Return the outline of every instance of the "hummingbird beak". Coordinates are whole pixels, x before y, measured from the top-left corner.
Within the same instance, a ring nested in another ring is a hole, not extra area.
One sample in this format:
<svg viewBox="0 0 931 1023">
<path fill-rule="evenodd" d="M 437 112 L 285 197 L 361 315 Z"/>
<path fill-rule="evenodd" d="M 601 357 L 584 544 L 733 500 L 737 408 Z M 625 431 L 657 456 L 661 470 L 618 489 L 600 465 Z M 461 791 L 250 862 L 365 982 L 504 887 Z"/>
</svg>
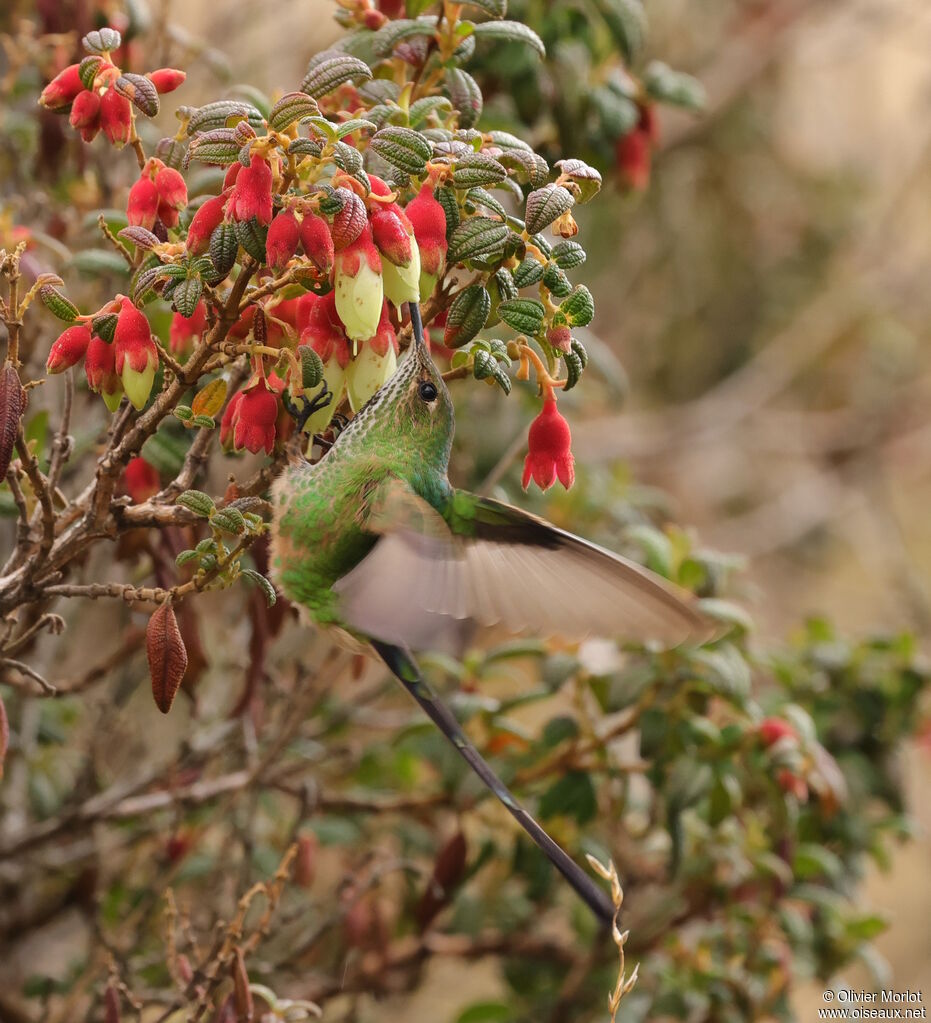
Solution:
<svg viewBox="0 0 931 1023">
<path fill-rule="evenodd" d="M 426 357 L 429 358 L 421 317 L 419 303 L 413 302 L 408 302 L 415 348 L 415 350 L 420 358 Z"/>
</svg>

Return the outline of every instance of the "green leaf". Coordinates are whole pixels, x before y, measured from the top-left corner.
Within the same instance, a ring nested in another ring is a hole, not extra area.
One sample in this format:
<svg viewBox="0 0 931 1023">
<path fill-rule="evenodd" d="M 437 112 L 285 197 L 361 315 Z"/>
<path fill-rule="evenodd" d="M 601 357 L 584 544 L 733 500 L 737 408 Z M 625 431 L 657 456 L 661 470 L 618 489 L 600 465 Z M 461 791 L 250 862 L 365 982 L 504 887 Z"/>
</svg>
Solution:
<svg viewBox="0 0 931 1023">
<path fill-rule="evenodd" d="M 522 22 L 512 21 L 489 21 L 474 25 L 474 34 L 477 38 L 519 43 L 530 46 L 542 59 L 546 56 L 545 46 L 536 32 Z"/>
<path fill-rule="evenodd" d="M 203 282 L 197 277 L 192 277 L 182 281 L 174 290 L 172 294 L 172 305 L 175 310 L 185 317 L 192 317 L 203 292 Z"/>
<path fill-rule="evenodd" d="M 315 98 L 323 97 L 345 83 L 361 79 L 369 79 L 373 77 L 368 65 L 361 60 L 348 54 L 328 50 L 325 54 L 318 54 L 310 63 L 306 74 L 300 86 L 301 91 Z"/>
<path fill-rule="evenodd" d="M 694 77 L 683 72 L 675 71 L 663 62 L 653 61 L 648 65 L 644 74 L 644 86 L 648 94 L 659 101 L 696 111 L 704 109 L 706 98 L 703 85 Z"/>
<path fill-rule="evenodd" d="M 541 797 L 539 805 L 539 815 L 544 818 L 560 815 L 571 817 L 583 824 L 593 819 L 597 812 L 597 800 L 592 780 L 588 773 L 580 771 L 570 771 L 556 781 Z"/>
<path fill-rule="evenodd" d="M 230 507 L 226 507 L 216 511 L 210 518 L 210 523 L 212 527 L 233 535 L 241 535 L 245 530 L 246 526 L 244 517 L 238 509 Z"/>
<path fill-rule="evenodd" d="M 569 297 L 560 304 L 560 312 L 564 315 L 571 326 L 584 327 L 590 323 L 594 315 L 594 302 L 590 292 L 584 285 L 578 285 Z"/>
<path fill-rule="evenodd" d="M 323 379 L 324 369 L 320 356 L 309 345 L 299 345 L 298 352 L 301 361 L 302 377 L 302 387 L 311 388 L 318 386 Z"/>
<path fill-rule="evenodd" d="M 235 264 L 239 249 L 239 241 L 235 227 L 232 222 L 222 222 L 212 232 L 209 244 L 209 255 L 217 274 L 224 279 L 229 273 Z"/>
<path fill-rule="evenodd" d="M 563 389 L 567 391 L 571 390 L 578 382 L 584 370 L 584 365 L 578 355 L 574 352 L 563 353 L 563 360 L 565 364 L 567 372 L 566 377 L 566 382 Z"/>
<path fill-rule="evenodd" d="M 440 110 L 447 110 L 451 108 L 451 102 L 444 96 L 426 96 L 414 102 L 408 112 L 409 123 L 411 127 L 418 128 L 431 114 Z"/>
<path fill-rule="evenodd" d="M 497 312 L 501 319 L 509 326 L 515 330 L 533 337 L 542 329 L 545 313 L 545 309 L 542 303 L 535 299 L 521 297 L 500 303 Z"/>
<path fill-rule="evenodd" d="M 467 155 L 456 161 L 455 168 L 453 172 L 453 183 L 455 187 L 465 189 L 494 184 L 503 180 L 507 177 L 507 171 L 499 162 L 492 157 L 480 152 Z"/>
<path fill-rule="evenodd" d="M 474 206 L 478 206 L 490 210 L 505 220 L 507 219 L 507 211 L 501 202 L 493 195 L 481 187 L 473 187 L 466 193 L 466 202 Z"/>
<path fill-rule="evenodd" d="M 436 16 L 427 16 L 414 19 L 398 19 L 388 22 L 372 36 L 371 41 L 372 49 L 375 56 L 384 58 L 391 55 L 396 45 L 405 39 L 421 36 L 433 37 L 436 33 Z"/>
<path fill-rule="evenodd" d="M 82 45 L 90 54 L 104 54 L 116 50 L 121 46 L 122 38 L 120 32 L 110 27 L 106 27 L 87 33 L 82 39 Z"/>
<path fill-rule="evenodd" d="M 553 182 L 533 191 L 528 195 L 526 203 L 526 229 L 531 234 L 535 234 L 543 230 L 551 224 L 559 217 L 573 207 L 574 199 L 567 189 Z"/>
<path fill-rule="evenodd" d="M 844 868 L 843 863 L 837 855 L 822 845 L 813 843 L 801 843 L 797 846 L 793 859 L 792 868 L 794 876 L 800 880 L 807 880 L 822 877 L 830 881 L 836 882 L 844 875 Z"/>
<path fill-rule="evenodd" d="M 247 253 L 260 264 L 264 264 L 266 257 L 266 240 L 268 228 L 260 224 L 254 216 L 247 221 L 233 221 L 237 241 Z"/>
<path fill-rule="evenodd" d="M 548 721 L 544 727 L 541 739 L 542 745 L 548 748 L 553 748 L 565 741 L 579 736 L 579 726 L 575 719 L 567 715 L 560 715 Z"/>
<path fill-rule="evenodd" d="M 647 28 L 647 20 L 642 0 L 594 0 L 594 5 L 602 17 L 624 58 L 628 64 L 634 60 L 642 48 L 645 40 Z"/>
<path fill-rule="evenodd" d="M 69 263 L 71 267 L 84 274 L 97 277 L 112 274 L 126 275 L 128 271 L 127 265 L 123 258 L 115 251 L 102 249 L 86 249 L 74 254 Z"/>
<path fill-rule="evenodd" d="M 277 594 L 275 589 L 271 582 L 262 574 L 254 570 L 246 568 L 241 571 L 242 577 L 258 586 L 264 593 L 268 606 L 273 606 L 277 601 Z"/>
<path fill-rule="evenodd" d="M 491 17 L 497 19 L 504 18 L 507 12 L 507 0 L 465 0 L 465 5 L 474 7 L 480 9 Z"/>
<path fill-rule="evenodd" d="M 449 68 L 446 73 L 446 89 L 452 102 L 453 107 L 459 112 L 459 125 L 465 129 L 474 126 L 480 117 L 483 109 L 483 98 L 480 86 L 470 74 L 460 68 Z"/>
<path fill-rule="evenodd" d="M 565 270 L 572 269 L 583 264 L 586 259 L 585 250 L 576 241 L 564 240 L 555 245 L 552 252 L 552 258 L 560 268 Z"/>
<path fill-rule="evenodd" d="M 499 162 L 507 168 L 514 168 L 516 179 L 522 183 L 529 184 L 536 189 L 545 184 L 549 175 L 549 167 L 544 158 L 533 151 L 513 148 L 504 151 L 498 158 Z"/>
<path fill-rule="evenodd" d="M 545 268 L 543 278 L 543 283 L 553 296 L 559 298 L 563 298 L 570 294 L 572 290 L 572 285 L 565 273 L 554 263 L 550 261 Z"/>
<path fill-rule="evenodd" d="M 55 287 L 50 284 L 44 284 L 39 289 L 38 296 L 45 307 L 59 319 L 72 324 L 79 314 L 79 309 Z"/>
<path fill-rule="evenodd" d="M 543 276 L 545 266 L 535 258 L 531 257 L 526 257 L 513 272 L 514 281 L 518 288 L 523 288 L 531 286 L 540 282 Z"/>
<path fill-rule="evenodd" d="M 207 518 L 215 511 L 215 504 L 212 498 L 204 492 L 197 490 L 187 490 L 177 497 L 176 503 L 185 507 L 192 511 L 200 517 Z"/>
<path fill-rule="evenodd" d="M 211 103 L 197 109 L 191 116 L 185 129 L 188 136 L 192 137 L 197 134 L 232 126 L 239 121 L 244 119 L 254 128 L 264 128 L 265 121 L 260 111 L 250 103 L 236 100 L 224 100 Z"/>
<path fill-rule="evenodd" d="M 422 174 L 426 168 L 426 161 L 432 157 L 432 147 L 427 139 L 420 133 L 402 126 L 388 125 L 375 133 L 370 142 L 371 149 L 388 164 L 408 174 L 417 175 Z"/>
<path fill-rule="evenodd" d="M 491 309 L 491 297 L 487 289 L 480 285 L 471 285 L 457 295 L 449 310 L 443 342 L 447 347 L 458 348 L 474 338 L 477 333 L 484 327 Z"/>
<path fill-rule="evenodd" d="M 509 234 L 507 225 L 497 220 L 481 216 L 476 216 L 467 219 L 458 226 L 450 238 L 447 256 L 450 264 L 464 261 L 493 251 L 503 245 Z"/>
<path fill-rule="evenodd" d="M 268 123 L 275 131 L 282 132 L 295 123 L 319 114 L 319 108 L 315 100 L 304 92 L 292 92 L 284 95 L 275 103 L 270 112 Z"/>
</svg>

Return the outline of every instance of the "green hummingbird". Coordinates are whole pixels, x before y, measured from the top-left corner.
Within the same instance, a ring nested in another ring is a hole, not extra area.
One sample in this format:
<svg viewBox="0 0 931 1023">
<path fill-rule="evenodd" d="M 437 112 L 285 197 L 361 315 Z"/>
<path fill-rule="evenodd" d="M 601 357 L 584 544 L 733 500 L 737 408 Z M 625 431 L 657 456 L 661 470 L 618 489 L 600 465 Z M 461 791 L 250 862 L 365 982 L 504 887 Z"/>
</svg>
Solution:
<svg viewBox="0 0 931 1023">
<path fill-rule="evenodd" d="M 315 623 L 338 630 L 355 645 L 374 651 L 600 919 L 610 923 L 615 909 L 602 891 L 521 806 L 466 737 L 455 717 L 429 687 L 410 651 L 463 646 L 475 627 L 490 626 L 574 639 L 595 635 L 658 641 L 669 647 L 707 634 L 707 624 L 684 594 L 642 567 L 513 506 L 453 488 L 447 474 L 454 429 L 454 409 L 448 390 L 426 347 L 418 305 L 410 303 L 413 343 L 397 371 L 349 422 L 326 455 L 314 465 L 302 459 L 291 463 L 275 482 L 271 564 L 273 576 L 286 597 L 305 608 Z M 297 417 L 303 420 L 314 400 Z"/>
</svg>

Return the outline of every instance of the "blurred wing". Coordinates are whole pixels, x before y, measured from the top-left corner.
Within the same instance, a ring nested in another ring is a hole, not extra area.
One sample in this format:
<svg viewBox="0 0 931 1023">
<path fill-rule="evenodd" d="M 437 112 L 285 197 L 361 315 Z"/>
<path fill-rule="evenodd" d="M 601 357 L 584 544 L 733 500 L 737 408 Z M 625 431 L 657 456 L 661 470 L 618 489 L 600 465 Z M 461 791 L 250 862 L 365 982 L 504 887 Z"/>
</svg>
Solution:
<svg viewBox="0 0 931 1023">
<path fill-rule="evenodd" d="M 709 623 L 693 608 L 691 597 L 642 567 L 509 505 L 460 493 L 452 504 L 465 506 L 451 516 L 452 528 L 440 514 L 397 479 L 376 488 L 364 527 L 381 536 L 370 553 L 333 587 L 340 597 L 345 622 L 368 636 L 418 649 L 461 646 L 473 625 L 501 626 L 510 631 L 559 636 L 573 640 L 596 636 L 659 642 L 667 646 L 708 637 Z"/>
</svg>

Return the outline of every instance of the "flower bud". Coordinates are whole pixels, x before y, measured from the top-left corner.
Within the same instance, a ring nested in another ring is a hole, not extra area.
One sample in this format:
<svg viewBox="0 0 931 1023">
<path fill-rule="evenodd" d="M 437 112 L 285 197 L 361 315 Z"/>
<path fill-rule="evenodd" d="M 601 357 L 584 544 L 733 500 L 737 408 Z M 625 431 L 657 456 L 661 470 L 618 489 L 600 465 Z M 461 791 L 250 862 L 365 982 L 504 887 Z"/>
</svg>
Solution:
<svg viewBox="0 0 931 1023">
<path fill-rule="evenodd" d="M 180 86 L 186 79 L 186 72 L 172 68 L 161 68 L 146 74 L 155 87 L 157 92 L 161 95 L 172 92 Z"/>
<path fill-rule="evenodd" d="M 52 79 L 43 89 L 38 102 L 48 109 L 57 111 L 66 109 L 84 89 L 79 72 L 79 64 L 71 64 Z"/>
<path fill-rule="evenodd" d="M 264 450 L 267 454 L 271 453 L 274 446 L 276 434 L 275 425 L 279 410 L 279 401 L 277 396 L 269 387 L 264 379 L 259 378 L 252 384 L 242 390 L 230 404 L 235 407 L 229 417 L 228 427 L 232 428 L 234 446 L 236 450 L 246 449 L 254 453 Z M 221 442 L 223 439 L 223 432 L 221 423 Z M 228 419 L 225 414 L 224 423 Z"/>
<path fill-rule="evenodd" d="M 91 142 L 100 129 L 100 109 L 101 101 L 98 94 L 87 89 L 78 94 L 73 103 L 69 117 L 69 123 L 80 132 L 82 139 L 86 142 Z"/>
<path fill-rule="evenodd" d="M 192 352 L 196 341 L 202 337 L 206 329 L 207 319 L 205 302 L 202 300 L 197 303 L 193 314 L 189 317 L 185 317 L 179 312 L 175 312 L 172 317 L 169 335 L 169 347 L 171 352 L 185 358 Z"/>
<path fill-rule="evenodd" d="M 431 185 L 426 182 L 421 188 L 416 198 L 409 203 L 405 209 L 406 215 L 413 228 L 419 251 L 421 266 L 420 289 L 420 301 L 425 302 L 431 295 L 438 279 L 445 269 L 447 248 L 445 211 L 440 203 L 435 199 Z"/>
<path fill-rule="evenodd" d="M 320 271 L 322 274 L 329 275 L 334 263 L 334 243 L 329 225 L 324 218 L 312 213 L 306 213 L 300 225 L 300 238 L 305 253 Z"/>
<path fill-rule="evenodd" d="M 370 219 L 375 244 L 384 257 L 383 270 L 385 294 L 398 309 L 404 302 L 419 301 L 421 265 L 419 250 L 410 221 L 397 204 L 393 203 L 386 206 L 382 205 L 372 211 Z"/>
<path fill-rule="evenodd" d="M 100 125 L 111 144 L 119 149 L 129 142 L 132 131 L 132 117 L 130 101 L 121 95 L 111 86 L 104 94 L 100 102 Z"/>
<path fill-rule="evenodd" d="M 382 312 L 384 297 L 384 288 L 382 276 L 382 262 L 373 242 L 371 230 L 367 224 L 355 242 L 335 254 L 335 280 L 336 308 L 349 338 L 355 342 L 366 340 L 376 333 Z"/>
<path fill-rule="evenodd" d="M 91 340 L 91 331 L 82 324 L 76 324 L 66 329 L 56 340 L 51 347 L 47 362 L 47 373 L 59 373 L 77 364 L 85 355 Z"/>
<path fill-rule="evenodd" d="M 547 490 L 558 479 L 567 490 L 574 483 L 574 458 L 570 450 L 571 436 L 569 425 L 559 412 L 554 397 L 545 399 L 542 411 L 530 426 L 528 438 L 528 453 L 525 460 L 522 481 L 523 489 L 527 488 L 532 478 L 542 490 Z"/>
<path fill-rule="evenodd" d="M 155 172 L 154 183 L 159 197 L 158 210 L 158 218 L 168 227 L 174 227 L 178 224 L 180 211 L 186 207 L 188 200 L 187 186 L 181 174 L 175 169 L 161 164 Z"/>
<path fill-rule="evenodd" d="M 121 380 L 115 369 L 115 358 L 114 345 L 107 343 L 95 335 L 89 343 L 85 357 L 85 371 L 90 389 L 101 395 L 109 411 L 114 413 L 119 405 L 123 395 L 123 388 Z"/>
<path fill-rule="evenodd" d="M 300 239 L 300 230 L 295 214 L 287 208 L 274 217 L 269 228 L 266 240 L 266 260 L 269 267 L 276 272 L 281 272 L 295 253 Z"/>
<path fill-rule="evenodd" d="M 554 326 L 548 329 L 546 333 L 547 342 L 555 349 L 562 352 L 567 353 L 571 350 L 571 345 L 572 337 L 570 328 L 566 324 L 559 326 Z"/>
<path fill-rule="evenodd" d="M 127 209 L 128 223 L 133 226 L 141 226 L 151 231 L 158 217 L 159 203 L 159 194 L 154 181 L 144 172 L 129 190 Z"/>
<path fill-rule="evenodd" d="M 150 395 L 158 363 L 158 353 L 147 318 L 128 298 L 122 297 L 122 304 L 118 317 L 114 335 L 115 370 L 120 376 L 124 390 L 135 408 L 140 411 L 145 405 Z"/>
<path fill-rule="evenodd" d="M 247 221 L 254 217 L 261 224 L 266 225 L 270 223 L 272 216 L 272 193 L 273 177 L 271 167 L 260 155 L 253 154 L 248 168 L 243 167 L 236 176 L 231 199 L 233 217 L 240 221 Z"/>
<path fill-rule="evenodd" d="M 157 470 L 141 456 L 133 457 L 127 464 L 123 476 L 123 481 L 125 489 L 135 504 L 141 504 L 153 497 L 161 488 L 160 478 Z"/>
<path fill-rule="evenodd" d="M 194 215 L 189 226 L 186 244 L 188 251 L 194 253 L 201 253 L 207 250 L 213 232 L 223 219 L 225 207 L 231 191 L 227 190 L 221 194 L 207 199 L 198 209 Z"/>
</svg>

